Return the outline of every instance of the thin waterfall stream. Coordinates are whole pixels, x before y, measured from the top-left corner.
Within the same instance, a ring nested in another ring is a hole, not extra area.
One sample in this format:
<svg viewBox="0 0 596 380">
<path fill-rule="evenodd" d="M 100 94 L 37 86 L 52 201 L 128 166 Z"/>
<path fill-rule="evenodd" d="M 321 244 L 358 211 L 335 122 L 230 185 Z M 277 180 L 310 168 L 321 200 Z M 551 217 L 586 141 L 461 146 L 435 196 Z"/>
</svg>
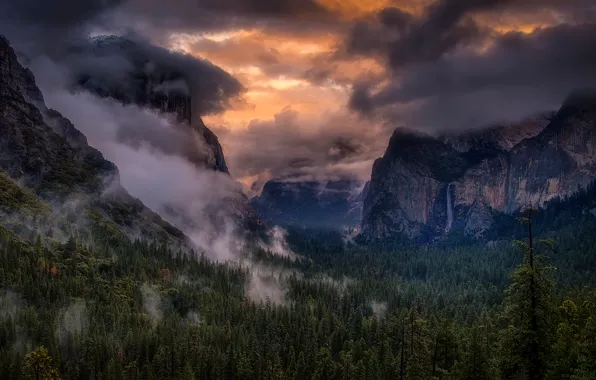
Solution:
<svg viewBox="0 0 596 380">
<path fill-rule="evenodd" d="M 446 205 L 447 221 L 446 225 L 445 232 L 449 232 L 451 229 L 453 222 L 453 208 L 450 187 L 451 189 L 451 184 L 447 184 L 446 195 Z"/>
</svg>

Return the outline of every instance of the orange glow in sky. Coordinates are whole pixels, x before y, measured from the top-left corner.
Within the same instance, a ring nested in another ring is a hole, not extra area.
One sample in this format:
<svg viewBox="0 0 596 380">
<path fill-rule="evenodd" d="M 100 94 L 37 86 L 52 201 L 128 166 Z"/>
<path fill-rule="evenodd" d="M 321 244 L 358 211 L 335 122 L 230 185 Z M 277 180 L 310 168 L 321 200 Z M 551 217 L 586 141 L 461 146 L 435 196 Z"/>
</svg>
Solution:
<svg viewBox="0 0 596 380">
<path fill-rule="evenodd" d="M 324 35 L 314 41 L 311 37 L 295 37 L 270 34 L 255 30 L 239 30 L 234 32 L 200 35 L 179 34 L 171 38 L 173 47 L 214 63 L 238 78 L 247 89 L 242 104 L 237 104 L 222 114 L 204 117 L 205 121 L 208 125 L 224 126 L 233 129 L 246 127 L 252 119 L 270 119 L 287 106 L 301 113 L 312 114 L 335 111 L 345 107 L 351 90 L 346 83 L 335 83 L 327 81 L 319 84 L 312 83 L 303 76 L 313 65 L 313 60 L 324 54 L 332 54 L 335 48 L 341 41 L 340 36 Z M 384 67 L 372 58 L 338 62 L 334 67 L 336 74 L 347 79 L 354 80 L 360 75 L 369 71 L 380 73 Z M 281 66 L 288 65 L 296 68 L 296 72 L 279 74 L 267 72 L 267 61 L 262 62 L 264 54 Z"/>
<path fill-rule="evenodd" d="M 426 5 L 432 3 L 432 0 L 420 0 L 416 1 L 406 0 L 325 0 L 318 0 L 318 3 L 328 9 L 339 13 L 347 19 L 353 19 L 369 13 L 371 13 L 387 7 L 397 7 L 405 11 L 416 14 L 421 13 Z"/>
<path fill-rule="evenodd" d="M 193 34 L 173 34 L 170 39 L 170 47 L 210 61 L 237 78 L 246 89 L 242 100 L 235 102 L 222 114 L 204 116 L 205 123 L 214 129 L 223 128 L 230 131 L 243 131 L 255 120 L 271 120 L 283 110 L 289 107 L 300 114 L 315 119 L 321 115 L 342 112 L 346 112 L 352 84 L 362 77 L 386 77 L 385 63 L 382 57 L 352 57 L 341 59 L 337 57 L 337 50 L 345 40 L 347 31 L 341 27 L 336 31 L 332 28 L 325 32 L 310 30 L 295 32 L 290 29 L 284 30 L 250 27 L 233 29 L 225 31 Z M 359 18 L 368 17 L 385 7 L 394 6 L 419 17 L 433 0 L 317 0 L 320 5 L 339 15 L 346 23 Z M 495 36 L 511 32 L 531 33 L 539 28 L 552 25 L 558 21 L 548 13 L 533 15 L 498 13 L 485 14 L 478 13 L 471 16 L 480 25 L 492 31 Z M 237 179 L 248 185 L 256 180 L 255 176 Z M 478 47 L 481 52 L 491 46 L 491 39 L 487 39 L 483 45 Z M 304 122 L 299 128 L 306 130 L 313 127 Z M 226 139 L 222 137 L 221 142 L 226 151 Z"/>
</svg>

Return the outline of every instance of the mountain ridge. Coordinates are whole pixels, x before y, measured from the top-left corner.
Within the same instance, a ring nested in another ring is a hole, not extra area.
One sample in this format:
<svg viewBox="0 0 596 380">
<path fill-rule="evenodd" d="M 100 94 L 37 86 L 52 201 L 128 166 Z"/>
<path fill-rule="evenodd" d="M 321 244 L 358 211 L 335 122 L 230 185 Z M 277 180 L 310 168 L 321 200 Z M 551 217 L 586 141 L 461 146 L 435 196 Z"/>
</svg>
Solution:
<svg viewBox="0 0 596 380">
<path fill-rule="evenodd" d="M 370 192 L 365 200 L 361 227 L 363 240 L 382 240 L 399 234 L 411 239 L 425 241 L 433 240 L 445 235 L 453 229 L 480 238 L 493 224 L 497 214 L 512 214 L 521 208 L 529 206 L 539 206 L 556 197 L 563 198 L 587 187 L 593 179 L 596 168 L 596 107 L 592 96 L 586 97 L 584 91 L 569 96 L 557 113 L 522 122 L 516 130 L 516 124 L 454 137 L 435 137 L 399 129 L 392 135 L 384 156 L 376 160 L 372 171 Z M 449 222 L 449 213 L 453 214 L 453 223 Z M 508 135 L 507 128 L 514 133 Z"/>
<path fill-rule="evenodd" d="M 74 91 L 85 91 L 101 98 L 111 98 L 124 106 L 133 105 L 172 118 L 169 128 L 176 128 L 188 135 L 186 139 L 177 142 L 176 147 L 169 146 L 166 154 L 179 156 L 193 164 L 198 172 L 206 169 L 224 175 L 232 181 L 222 147 L 217 136 L 205 124 L 200 116 L 201 107 L 196 99 L 205 94 L 193 87 L 201 87 L 192 71 L 195 67 L 195 58 L 121 36 L 101 35 L 72 46 L 64 63 L 75 73 L 71 85 Z M 208 218 L 214 226 L 222 225 L 228 220 L 233 220 L 240 234 L 247 232 L 263 232 L 265 224 L 238 185 L 239 190 L 205 209 Z M 171 221 L 179 224 L 178 228 L 194 230 L 197 226 L 191 219 L 203 216 L 190 215 L 185 205 L 165 203 L 160 211 Z M 89 56 L 98 61 L 117 62 L 116 69 L 106 70 L 98 70 L 96 66 L 76 63 L 87 60 L 80 58 Z M 143 139 L 142 135 L 137 136 L 132 133 L 132 142 L 137 143 L 136 139 Z M 220 68 L 213 68 L 217 73 L 222 72 Z"/>
<path fill-rule="evenodd" d="M 277 180 L 270 180 L 264 186 L 262 192 L 251 200 L 251 204 L 260 212 L 263 217 L 276 223 L 309 227 L 354 227 L 359 225 L 363 199 L 362 195 L 366 188 L 366 181 L 358 180 L 303 181 L 297 182 Z"/>
<path fill-rule="evenodd" d="M 155 54 L 151 55 L 150 48 L 160 49 L 156 47 L 149 47 L 121 36 L 102 35 L 90 38 L 87 43 L 72 47 L 70 53 L 75 56 L 88 54 L 99 60 L 119 59 L 125 61 L 126 65 L 113 72 L 108 70 L 100 71 L 81 65 L 74 65 L 75 77 L 73 87 L 80 88 L 103 98 L 112 98 L 126 105 L 132 104 L 154 110 L 164 114 L 174 115 L 181 128 L 188 128 L 202 138 L 206 144 L 198 146 L 181 147 L 187 158 L 196 165 L 229 174 L 222 148 L 217 137 L 204 123 L 193 104 L 192 85 L 187 72 L 168 63 L 166 59 Z"/>
<path fill-rule="evenodd" d="M 37 197 L 48 204 L 53 211 L 30 226 L 48 235 L 55 235 L 53 231 L 67 225 L 62 219 L 68 217 L 75 219 L 68 223 L 76 227 L 101 224 L 104 228 L 108 223 L 132 239 L 141 236 L 145 239 L 159 241 L 177 248 L 192 249 L 187 237 L 133 197 L 121 186 L 117 167 L 109 161 L 96 149 L 88 145 L 85 136 L 57 111 L 47 108 L 44 103 L 43 96 L 36 84 L 34 75 L 20 64 L 14 51 L 9 42 L 4 36 L 0 36 L 0 126 L 2 130 L 0 137 L 0 169 L 5 173 L 4 184 L 14 194 L 21 193 L 18 188 L 28 189 Z M 23 219 L 23 215 L 10 211 L 10 219 Z M 65 231 L 64 235 L 71 235 L 73 231 Z M 84 230 L 75 232 L 83 235 Z M 63 213 L 64 206 L 69 210 Z"/>
</svg>

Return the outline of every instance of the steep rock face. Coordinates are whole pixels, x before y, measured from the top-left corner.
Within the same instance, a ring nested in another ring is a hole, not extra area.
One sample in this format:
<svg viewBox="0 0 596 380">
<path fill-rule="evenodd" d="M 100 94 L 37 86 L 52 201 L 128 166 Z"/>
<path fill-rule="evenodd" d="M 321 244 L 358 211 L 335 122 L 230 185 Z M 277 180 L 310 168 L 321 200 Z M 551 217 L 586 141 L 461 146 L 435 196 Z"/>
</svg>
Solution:
<svg viewBox="0 0 596 380">
<path fill-rule="evenodd" d="M 198 134 L 202 140 L 199 144 L 190 138 L 187 146 L 179 146 L 179 152 L 200 170 L 205 168 L 230 175 L 222 148 L 217 137 L 204 123 L 198 115 L 196 102 L 193 98 L 192 75 L 185 66 L 186 71 L 172 64 L 165 53 L 148 51 L 148 47 L 140 45 L 123 37 L 111 36 L 99 36 L 90 39 L 88 45 L 74 47 L 72 53 L 76 56 L 78 48 L 82 56 L 91 55 L 100 62 L 121 65 L 117 70 L 97 70 L 95 66 L 71 65 L 77 73 L 75 86 L 84 89 L 101 97 L 109 97 L 117 100 L 126 105 L 131 104 L 159 111 L 164 114 L 174 115 L 179 128 L 189 128 Z M 252 231 L 262 229 L 264 223 L 240 189 L 232 196 L 222 200 L 208 210 L 213 215 L 214 223 L 221 225 L 223 219 L 233 219 L 242 228 Z M 184 227 L 195 228 L 191 220 L 192 216 L 186 214 L 184 206 L 169 204 L 164 209 L 173 220 L 185 220 Z M 75 62 L 81 58 L 75 58 Z"/>
<path fill-rule="evenodd" d="M 214 170 L 229 173 L 220 143 L 214 133 L 208 129 L 197 114 L 193 115 L 192 85 L 187 73 L 169 64 L 166 58 L 159 60 L 159 55 L 151 57 L 148 51 L 140 45 L 123 37 L 111 36 L 99 36 L 90 39 L 88 45 L 74 47 L 71 53 L 85 56 L 91 54 L 94 60 L 101 62 L 105 61 L 107 65 L 121 65 L 117 70 L 98 70 L 96 66 L 89 67 L 85 65 L 72 65 L 76 74 L 76 85 L 81 87 L 99 96 L 113 98 L 126 105 L 131 104 L 156 110 L 162 113 L 174 115 L 181 127 L 190 127 L 204 139 L 206 151 L 199 155 L 196 151 L 190 158 L 194 164 Z M 197 146 L 189 147 L 189 149 L 199 150 Z"/>
<path fill-rule="evenodd" d="M 132 197 L 120 186 L 118 172 L 114 164 L 104 159 L 101 153 L 88 145 L 85 136 L 58 112 L 47 108 L 31 72 L 20 65 L 14 51 L 4 37 L 0 36 L 0 137 L 0 168 L 12 181 L 32 190 L 34 194 L 55 207 L 76 203 L 77 212 L 92 211 L 113 223 L 129 236 L 141 236 L 146 239 L 154 239 L 180 246 L 187 244 L 186 237 L 178 230 L 167 223 L 137 200 Z"/>
<path fill-rule="evenodd" d="M 288 224 L 312 227 L 351 227 L 359 225 L 361 217 L 361 212 L 364 198 L 362 194 L 366 191 L 367 187 L 364 181 L 350 180 L 332 181 L 285 182 L 277 181 L 270 181 L 266 183 L 261 194 L 253 199 L 251 203 L 260 212 L 263 217 L 276 223 Z"/>
<path fill-rule="evenodd" d="M 584 92 L 571 96 L 556 114 L 541 116 L 524 122 L 471 133 L 435 138 L 398 129 L 391 138 L 385 155 L 374 163 L 369 194 L 365 201 L 361 228 L 364 239 L 382 239 L 400 236 L 421 240 L 432 240 L 454 230 L 479 237 L 492 226 L 494 216 L 499 213 L 510 214 L 524 207 L 541 205 L 554 197 L 565 197 L 588 185 L 595 178 L 596 160 L 594 149 L 596 142 L 596 98 Z"/>
</svg>

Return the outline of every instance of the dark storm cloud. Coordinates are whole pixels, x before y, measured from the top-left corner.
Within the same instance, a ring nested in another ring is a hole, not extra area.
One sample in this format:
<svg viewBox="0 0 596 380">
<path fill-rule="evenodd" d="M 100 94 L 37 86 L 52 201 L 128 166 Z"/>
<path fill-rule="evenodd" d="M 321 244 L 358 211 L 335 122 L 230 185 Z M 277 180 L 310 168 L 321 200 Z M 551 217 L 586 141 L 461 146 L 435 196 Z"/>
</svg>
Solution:
<svg viewBox="0 0 596 380">
<path fill-rule="evenodd" d="M 380 91 L 374 84 L 354 84 L 349 106 L 362 114 L 397 118 L 413 127 L 438 129 L 464 127 L 477 127 L 490 123 L 520 119 L 530 114 L 556 108 L 568 93 L 578 87 L 596 85 L 596 5 L 588 0 L 555 1 L 551 0 L 440 0 L 427 7 L 423 15 L 417 18 L 391 10 L 392 18 L 380 12 L 376 20 L 356 27 L 346 41 L 347 53 L 374 55 L 384 60 L 390 74 Z M 511 33 L 499 36 L 478 21 L 497 17 L 507 24 L 505 20 L 530 20 L 540 23 L 545 13 L 549 19 L 544 21 L 560 25 L 538 29 L 531 34 Z M 402 113 L 404 104 L 408 106 L 408 113 Z M 395 107 L 403 107 L 398 113 Z M 480 49 L 483 44 L 490 46 Z"/>
<path fill-rule="evenodd" d="M 564 25 L 538 30 L 531 34 L 509 33 L 497 39 L 488 51 L 480 53 L 469 51 L 454 54 L 449 57 L 412 67 L 399 78 L 372 96 L 367 88 L 357 88 L 352 95 L 351 106 L 363 112 L 371 112 L 378 107 L 411 103 L 417 106 L 410 121 L 419 126 L 444 127 L 472 127 L 496 121 L 516 120 L 534 112 L 549 110 L 558 106 L 568 93 L 579 87 L 596 86 L 596 24 Z"/>
<path fill-rule="evenodd" d="M 288 0 L 284 1 L 274 0 L 200 0 L 196 1 L 178 0 L 177 5 L 183 6 L 185 4 L 189 4 L 191 8 L 194 6 L 210 11 L 214 11 L 239 15 L 245 14 L 249 15 L 271 17 L 296 18 L 319 16 L 328 16 L 328 10 L 312 0 Z M 148 0 L 141 0 L 141 4 L 146 4 Z"/>
<path fill-rule="evenodd" d="M 76 41 L 86 37 L 92 25 L 105 24 L 111 11 L 120 6 L 126 0 L 49 0 L 45 1 L 31 0 L 1 0 L 0 5 L 0 34 L 7 36 L 12 44 L 21 54 L 32 55 L 42 52 L 51 52 L 62 47 L 68 41 Z"/>
<path fill-rule="evenodd" d="M 245 17 L 266 18 L 270 17 L 292 19 L 296 19 L 328 16 L 329 12 L 315 1 L 311 0 L 288 0 L 284 1 L 274 0 L 175 0 L 166 2 L 155 0 L 127 0 L 126 5 L 127 10 L 140 14 L 159 22 L 163 21 L 168 22 L 176 19 L 183 25 L 195 26 L 198 20 L 203 20 L 207 14 L 227 15 L 238 18 Z"/>
<path fill-rule="evenodd" d="M 254 28 L 261 29 L 282 30 L 293 33 L 311 33 L 315 30 L 329 29 L 331 25 L 338 22 L 337 15 L 333 14 L 313 0 L 174 0 L 170 1 L 152 0 L 128 0 L 116 13 L 116 20 L 131 24 L 156 40 L 163 38 L 170 32 L 222 31 L 241 28 Z"/>
<path fill-rule="evenodd" d="M 45 54 L 68 70 L 71 82 L 75 83 L 83 77 L 104 92 L 116 89 L 120 92 L 129 92 L 134 99 L 134 91 L 139 91 L 138 75 L 146 74 L 158 76 L 176 73 L 180 78 L 164 82 L 160 86 L 181 85 L 192 93 L 194 115 L 202 115 L 220 112 L 228 107 L 230 99 L 238 97 L 245 90 L 239 81 L 223 70 L 208 61 L 177 53 L 153 45 L 130 29 L 126 38 L 115 38 L 104 41 L 99 39 L 88 41 L 87 36 L 92 27 L 108 26 L 113 23 L 114 12 L 128 0 L 87 0 L 83 1 L 63 0 L 54 0 L 43 2 L 31 0 L 9 0 L 0 4 L 0 34 L 6 33 L 20 53 L 31 59 Z"/>
<path fill-rule="evenodd" d="M 251 17 L 257 18 L 268 17 L 295 19 L 329 16 L 329 12 L 315 1 L 311 0 L 292 0 L 288 1 L 270 0 L 175 0 L 169 1 L 147 0 L 50 0 L 46 1 L 30 0 L 4 0 L 0 6 L 5 19 L 16 19 L 36 25 L 42 25 L 54 28 L 64 28 L 82 24 L 91 21 L 106 12 L 120 7 L 129 12 L 144 16 L 146 20 L 151 20 L 157 24 L 168 25 L 185 25 L 191 27 L 200 27 L 200 22 L 208 20 L 208 16 L 215 14 L 227 15 L 232 18 Z M 219 20 L 210 20 L 215 23 Z"/>
<path fill-rule="evenodd" d="M 92 25 L 121 34 L 136 31 L 150 38 L 155 42 L 166 42 L 169 35 L 173 32 L 223 31 L 240 27 L 269 28 L 308 32 L 309 28 L 303 28 L 305 22 L 309 24 L 311 29 L 328 29 L 332 22 L 337 22 L 337 17 L 313 0 L 173 0 L 169 1 L 153 0 L 52 0 L 45 1 L 28 0 L 5 0 L 0 3 L 0 33 L 7 35 L 13 43 L 19 42 L 20 37 L 25 40 L 37 40 L 41 46 L 52 39 L 75 39 L 87 33 Z M 291 21 L 295 21 L 302 25 L 297 26 Z"/>
<path fill-rule="evenodd" d="M 94 19 L 105 12 L 123 3 L 126 0 L 50 0 L 46 1 L 32 0 L 4 0 L 0 6 L 4 20 L 20 20 L 24 25 L 37 26 L 41 26 L 50 29 L 63 29 L 75 26 L 79 26 Z"/>
<path fill-rule="evenodd" d="M 471 16 L 477 14 L 488 14 L 484 21 L 494 18 L 501 19 L 506 23 L 507 17 L 531 17 L 542 11 L 548 11 L 553 18 L 563 19 L 568 23 L 584 21 L 591 17 L 596 17 L 596 10 L 593 0 L 438 0 L 428 6 L 420 17 L 416 17 L 397 8 L 386 8 L 378 11 L 376 19 L 363 20 L 355 25 L 346 39 L 345 48 L 348 54 L 380 54 L 388 59 L 391 68 L 400 69 L 408 65 L 437 59 L 459 46 L 483 40 L 490 31 L 478 24 Z"/>
<path fill-rule="evenodd" d="M 378 12 L 376 21 L 360 23 L 355 26 L 347 39 L 346 47 L 348 54 L 379 54 L 387 56 L 389 64 L 394 70 L 407 65 L 437 59 L 447 52 L 461 44 L 467 44 L 474 41 L 482 36 L 483 31 L 473 20 L 467 17 L 470 13 L 491 9 L 514 0 L 440 0 L 427 7 L 422 17 L 415 17 L 397 8 L 386 8 Z"/>
<path fill-rule="evenodd" d="M 185 93 L 189 91 L 193 102 L 193 115 L 197 116 L 220 112 L 227 108 L 230 100 L 238 98 L 245 90 L 238 80 L 225 71 L 206 60 L 175 52 L 152 45 L 148 42 L 137 38 L 131 39 L 120 37 L 103 37 L 99 36 L 68 49 L 66 53 L 57 60 L 68 67 L 73 82 L 80 81 L 83 77 L 89 86 L 101 91 L 123 93 L 132 98 L 145 86 L 142 79 L 145 75 L 151 78 L 166 79 L 149 91 L 156 92 L 175 89 L 177 93 Z"/>
</svg>

